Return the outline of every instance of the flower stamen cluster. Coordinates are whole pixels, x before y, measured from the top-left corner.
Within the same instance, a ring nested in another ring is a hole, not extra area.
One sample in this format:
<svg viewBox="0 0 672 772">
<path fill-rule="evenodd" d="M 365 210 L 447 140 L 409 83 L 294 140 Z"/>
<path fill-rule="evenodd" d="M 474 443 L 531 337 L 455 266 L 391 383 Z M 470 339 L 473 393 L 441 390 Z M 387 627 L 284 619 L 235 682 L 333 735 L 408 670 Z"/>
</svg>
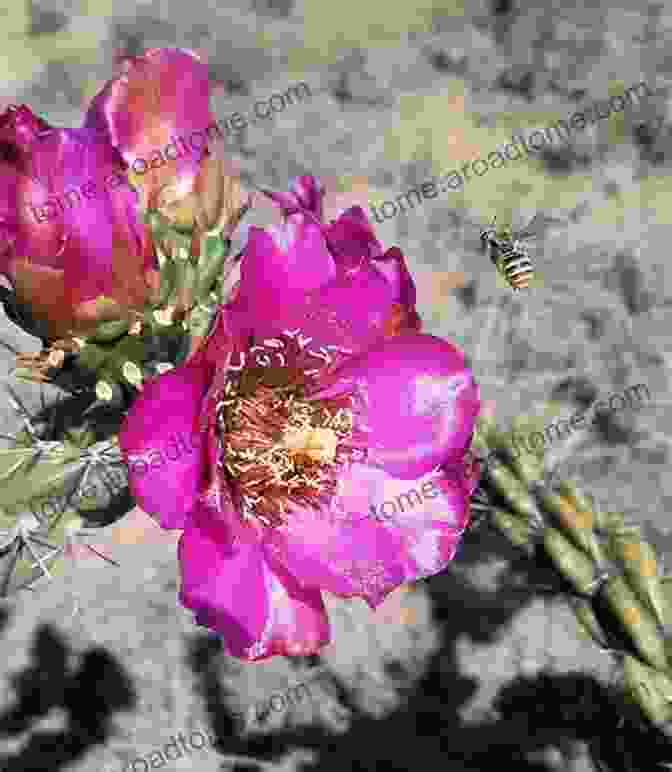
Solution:
<svg viewBox="0 0 672 772">
<path fill-rule="evenodd" d="M 221 448 L 220 466 L 239 503 L 245 519 L 255 518 L 265 525 L 275 527 L 283 524 L 292 506 L 319 508 L 324 499 L 334 494 L 337 480 L 336 468 L 353 459 L 356 453 L 352 445 L 353 419 L 349 394 L 327 399 L 310 398 L 313 375 L 323 368 L 311 369 L 301 366 L 308 357 L 323 358 L 322 367 L 328 366 L 333 360 L 328 352 L 313 353 L 304 349 L 307 339 L 292 340 L 288 338 L 265 341 L 265 348 L 256 346 L 255 363 L 230 372 L 217 403 L 218 428 Z"/>
</svg>

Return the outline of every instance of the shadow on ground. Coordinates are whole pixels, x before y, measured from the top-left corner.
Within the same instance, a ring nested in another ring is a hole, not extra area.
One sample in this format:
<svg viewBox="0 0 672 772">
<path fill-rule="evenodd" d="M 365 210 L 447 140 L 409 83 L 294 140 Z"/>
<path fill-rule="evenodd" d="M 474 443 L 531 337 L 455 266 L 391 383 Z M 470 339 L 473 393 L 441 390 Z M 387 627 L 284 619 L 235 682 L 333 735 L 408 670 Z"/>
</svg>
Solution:
<svg viewBox="0 0 672 772">
<path fill-rule="evenodd" d="M 104 745 L 111 735 L 113 716 L 119 711 L 131 709 L 135 706 L 136 698 L 131 682 L 124 670 L 105 649 L 94 647 L 84 653 L 78 668 L 73 670 L 68 663 L 71 653 L 63 639 L 47 625 L 37 629 L 31 652 L 31 665 L 10 679 L 15 693 L 15 703 L 0 715 L 0 738 L 18 738 L 25 733 L 29 733 L 29 739 L 16 754 L 0 755 L 0 768 L 9 772 L 28 772 L 32 770 L 64 770 L 72 763 L 84 758 L 88 751 L 98 745 Z M 66 713 L 65 725 L 62 730 L 35 729 L 37 725 L 57 708 Z M 9 613 L 0 608 L 0 632 L 8 625 Z"/>
</svg>

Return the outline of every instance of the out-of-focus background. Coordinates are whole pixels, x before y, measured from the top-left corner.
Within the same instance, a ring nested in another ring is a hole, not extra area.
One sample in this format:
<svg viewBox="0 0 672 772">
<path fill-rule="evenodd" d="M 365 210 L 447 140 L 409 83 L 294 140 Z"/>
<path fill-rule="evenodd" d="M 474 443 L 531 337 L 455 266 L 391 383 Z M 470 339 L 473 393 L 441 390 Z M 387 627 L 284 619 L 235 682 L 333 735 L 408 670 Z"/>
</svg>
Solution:
<svg viewBox="0 0 672 772">
<path fill-rule="evenodd" d="M 2 0 L 2 105 L 24 101 L 55 125 L 79 126 L 88 100 L 114 71 L 114 56 L 161 45 L 203 50 L 220 85 L 213 107 L 222 121 L 236 111 L 251 117 L 254 103 L 306 82 L 311 94 L 271 103 L 285 106 L 233 138 L 228 149 L 247 179 L 283 190 L 296 174 L 316 173 L 329 185 L 329 208 L 392 201 L 411 187 L 495 150 L 519 130 L 541 129 L 644 80 L 652 95 L 524 161 L 511 162 L 467 183 L 462 193 L 444 193 L 376 226 L 383 243 L 402 247 L 417 280 L 420 311 L 428 332 L 454 340 L 468 353 L 481 384 L 484 401 L 502 426 L 524 411 L 548 418 L 570 415 L 594 400 L 645 383 L 652 397 L 638 409 L 617 411 L 552 450 L 605 508 L 626 512 L 672 563 L 668 515 L 672 497 L 668 446 L 672 422 L 668 406 L 672 288 L 667 261 L 672 230 L 672 131 L 670 116 L 672 10 L 663 3 L 603 2 L 595 5 L 497 0 L 388 2 L 253 0 L 174 3 L 125 0 Z M 322 657 L 300 662 L 281 658 L 249 666 L 221 655 L 216 637 L 197 627 L 176 599 L 179 580 L 174 544 L 116 545 L 118 568 L 95 560 L 73 566 L 62 579 L 4 604 L 0 620 L 0 769 L 86 772 L 165 769 L 217 769 L 496 770 L 506 758 L 520 770 L 590 772 L 589 749 L 618 769 L 652 769 L 637 748 L 619 747 L 619 718 L 606 694 L 619 677 L 610 658 L 580 636 L 560 596 L 544 597 L 501 539 L 484 529 L 469 534 L 448 571 L 390 599 L 374 616 L 363 604 L 329 601 L 335 638 Z M 478 223 L 511 216 L 523 223 L 538 211 L 562 220 L 531 251 L 541 280 L 530 294 L 515 299 L 478 248 Z M 213 738 L 202 750 L 163 751 L 173 735 L 199 730 Z M 2 317 L 0 339 L 23 351 L 36 351 L 39 343 Z M 26 404 L 39 408 L 40 398 L 55 399 L 55 389 L 17 386 Z M 17 430 L 21 421 L 3 397 L 0 418 L 3 433 Z M 297 703 L 286 689 L 305 681 L 312 695 Z M 13 356 L 2 349 L 2 375 L 9 374 Z M 263 712 L 272 696 L 279 708 Z"/>
</svg>

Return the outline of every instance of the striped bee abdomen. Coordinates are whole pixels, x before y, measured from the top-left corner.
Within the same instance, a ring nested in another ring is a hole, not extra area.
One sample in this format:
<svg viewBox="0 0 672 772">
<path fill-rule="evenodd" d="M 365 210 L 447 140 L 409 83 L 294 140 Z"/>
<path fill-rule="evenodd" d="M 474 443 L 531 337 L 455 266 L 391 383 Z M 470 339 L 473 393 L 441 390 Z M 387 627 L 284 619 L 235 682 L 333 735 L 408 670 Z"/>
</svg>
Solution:
<svg viewBox="0 0 672 772">
<path fill-rule="evenodd" d="M 530 280 L 534 277 L 534 269 L 531 260 L 526 254 L 515 249 L 506 249 L 501 252 L 499 256 L 498 262 L 501 267 L 500 271 L 510 286 L 516 291 L 528 288 Z"/>
</svg>

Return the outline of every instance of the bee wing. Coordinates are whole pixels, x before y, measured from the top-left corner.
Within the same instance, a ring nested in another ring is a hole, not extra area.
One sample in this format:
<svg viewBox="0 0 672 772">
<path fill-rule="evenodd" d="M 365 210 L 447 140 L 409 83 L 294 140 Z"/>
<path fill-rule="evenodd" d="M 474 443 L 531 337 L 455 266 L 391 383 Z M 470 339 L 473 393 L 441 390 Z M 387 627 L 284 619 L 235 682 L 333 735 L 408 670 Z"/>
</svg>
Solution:
<svg viewBox="0 0 672 772">
<path fill-rule="evenodd" d="M 566 225 L 566 221 L 564 220 L 548 216 L 541 213 L 537 212 L 529 223 L 518 233 L 514 234 L 514 238 L 521 240 L 532 238 L 538 238 L 545 235 L 552 225 Z"/>
<path fill-rule="evenodd" d="M 537 212 L 527 225 L 518 232 L 514 233 L 514 239 L 521 240 L 540 237 L 547 228 L 545 217 L 541 213 Z"/>
</svg>

